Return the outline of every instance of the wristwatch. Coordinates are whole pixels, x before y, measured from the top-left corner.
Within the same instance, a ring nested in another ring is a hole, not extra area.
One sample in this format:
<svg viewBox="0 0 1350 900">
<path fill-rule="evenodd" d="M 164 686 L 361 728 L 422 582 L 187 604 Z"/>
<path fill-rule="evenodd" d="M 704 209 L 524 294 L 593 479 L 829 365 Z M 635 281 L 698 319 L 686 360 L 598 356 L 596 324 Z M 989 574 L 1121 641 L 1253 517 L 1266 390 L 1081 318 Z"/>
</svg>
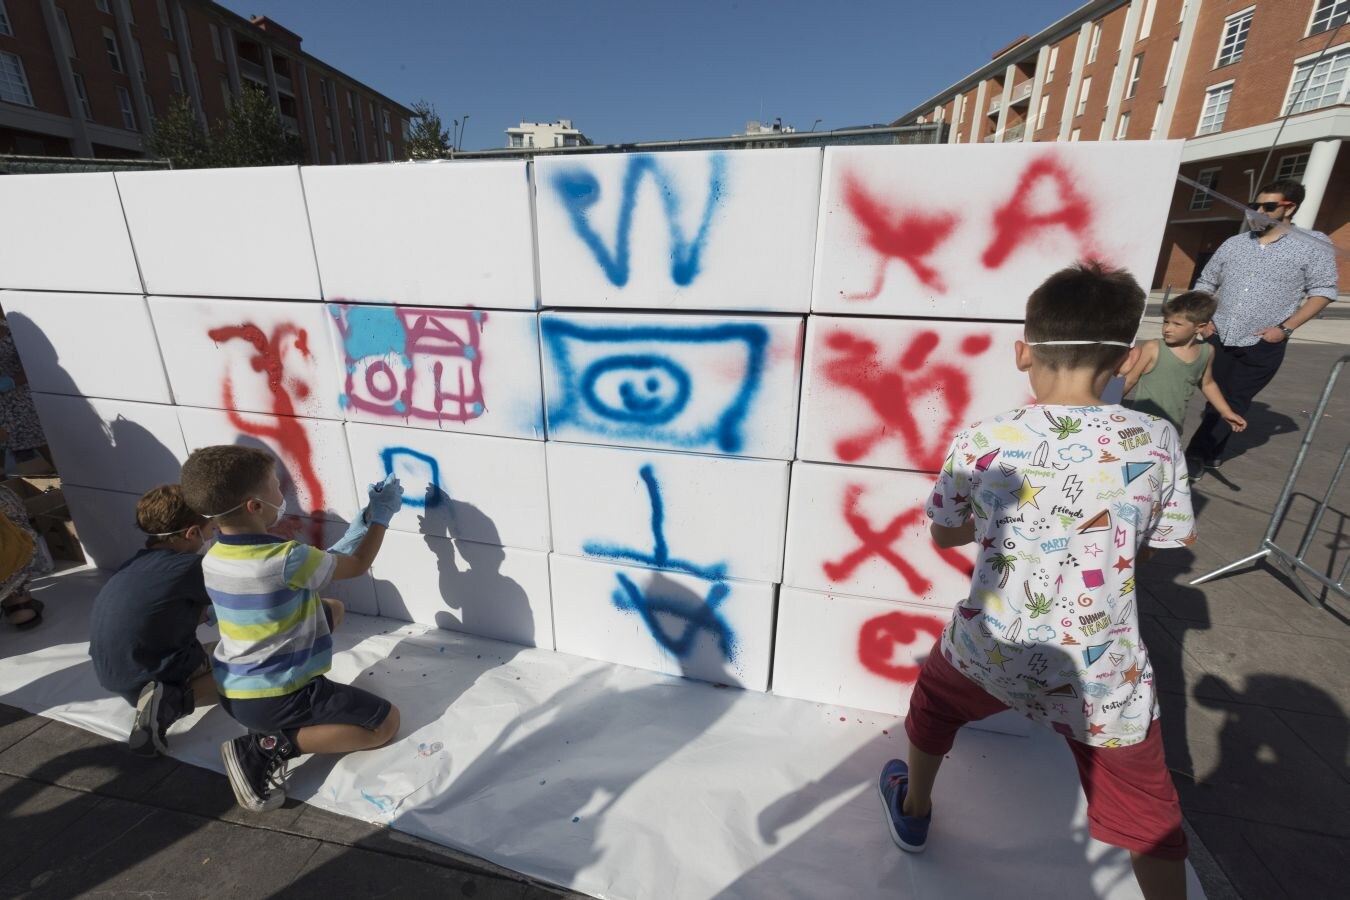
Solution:
<svg viewBox="0 0 1350 900">
<path fill-rule="evenodd" d="M 1276 326 L 1281 330 L 1287 340 L 1289 338 L 1294 334 L 1294 329 L 1288 327 L 1283 324 Z"/>
</svg>

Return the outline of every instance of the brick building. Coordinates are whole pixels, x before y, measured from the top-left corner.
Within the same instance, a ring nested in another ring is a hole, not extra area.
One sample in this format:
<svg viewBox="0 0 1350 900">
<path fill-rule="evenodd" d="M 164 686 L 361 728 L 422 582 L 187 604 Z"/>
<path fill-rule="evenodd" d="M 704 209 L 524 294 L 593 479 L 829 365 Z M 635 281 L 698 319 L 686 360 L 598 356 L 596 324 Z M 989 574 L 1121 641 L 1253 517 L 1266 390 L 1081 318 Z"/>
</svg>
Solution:
<svg viewBox="0 0 1350 900">
<path fill-rule="evenodd" d="M 287 129 L 301 137 L 308 162 L 324 164 L 402 159 L 412 111 L 303 51 L 300 37 L 263 16 L 247 20 L 214 3 L 189 0 L 0 0 L 0 152 L 31 155 L 124 158 L 141 157 L 157 112 L 166 110 L 174 93 L 186 94 L 205 126 L 223 118 L 229 101 L 249 82 L 268 92 Z"/>
<path fill-rule="evenodd" d="M 1024 37 L 998 52 L 990 62 L 897 120 L 896 124 L 942 121 L 950 126 L 949 142 L 981 142 L 1186 139 L 1180 173 L 1246 203 L 1262 181 L 1291 176 L 1303 182 L 1308 194 L 1295 222 L 1328 233 L 1343 252 L 1350 248 L 1350 153 L 1340 155 L 1342 139 L 1350 136 L 1350 28 L 1342 28 L 1350 11 L 1350 0 L 1093 0 L 1031 37 Z M 1241 213 L 1203 193 L 1178 182 L 1153 286 L 1188 287 L 1216 247 L 1240 227 Z M 1350 286 L 1350 267 L 1342 266 L 1342 292 Z"/>
</svg>

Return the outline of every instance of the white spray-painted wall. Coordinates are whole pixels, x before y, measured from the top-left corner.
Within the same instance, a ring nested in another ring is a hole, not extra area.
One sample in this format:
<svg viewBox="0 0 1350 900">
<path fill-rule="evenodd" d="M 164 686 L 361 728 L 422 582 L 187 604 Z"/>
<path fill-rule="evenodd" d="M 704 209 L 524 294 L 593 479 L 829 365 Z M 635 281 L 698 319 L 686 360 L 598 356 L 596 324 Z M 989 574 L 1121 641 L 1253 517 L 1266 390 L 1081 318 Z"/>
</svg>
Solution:
<svg viewBox="0 0 1350 900">
<path fill-rule="evenodd" d="M 24 212 L 0 222 L 0 292 L 89 556 L 112 568 L 141 544 L 131 516 L 138 491 L 174 478 L 188 451 L 211 443 L 247 441 L 276 453 L 294 517 L 285 533 L 328 547 L 360 509 L 368 484 L 396 472 L 408 498 L 370 575 L 332 588 L 352 609 L 804 699 L 901 713 L 919 665 L 966 587 L 976 549 L 935 550 L 921 509 L 952 432 L 971 419 L 1024 403 L 1029 386 L 1010 361 L 1027 293 L 1051 272 L 1089 254 L 1150 277 L 1179 158 L 1179 143 L 840 148 L 597 156 L 505 162 L 34 176 L 0 178 L 0 205 Z"/>
</svg>

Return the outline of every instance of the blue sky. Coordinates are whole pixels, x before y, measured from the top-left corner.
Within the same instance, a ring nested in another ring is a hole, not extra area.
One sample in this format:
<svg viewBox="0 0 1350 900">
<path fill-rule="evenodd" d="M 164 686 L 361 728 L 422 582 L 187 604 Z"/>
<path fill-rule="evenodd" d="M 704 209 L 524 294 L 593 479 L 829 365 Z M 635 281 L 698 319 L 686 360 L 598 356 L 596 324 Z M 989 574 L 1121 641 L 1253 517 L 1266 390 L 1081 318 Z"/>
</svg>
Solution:
<svg viewBox="0 0 1350 900">
<path fill-rule="evenodd" d="M 980 65 L 1019 35 L 1035 32 L 1082 4 L 1080 0 L 927 0 L 734 0 L 658 3 L 641 0 L 384 0 L 225 0 L 224 6 L 242 15 L 265 15 L 303 36 L 305 49 L 402 103 L 431 100 L 447 123 L 469 113 L 463 147 L 473 149 L 505 145 L 504 129 L 520 122 L 569 118 L 593 140 L 602 143 L 727 135 L 742 130 L 747 120 L 777 118 L 806 131 L 818 117 L 821 129 L 890 121 Z"/>
</svg>

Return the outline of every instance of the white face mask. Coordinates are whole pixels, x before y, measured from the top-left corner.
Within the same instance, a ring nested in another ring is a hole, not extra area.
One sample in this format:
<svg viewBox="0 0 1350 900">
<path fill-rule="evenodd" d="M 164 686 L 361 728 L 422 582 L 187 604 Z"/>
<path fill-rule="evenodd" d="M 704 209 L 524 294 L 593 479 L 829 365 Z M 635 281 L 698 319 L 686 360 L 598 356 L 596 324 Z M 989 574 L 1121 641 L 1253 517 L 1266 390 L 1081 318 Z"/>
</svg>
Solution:
<svg viewBox="0 0 1350 900">
<path fill-rule="evenodd" d="M 273 527 L 285 516 L 287 509 L 287 502 L 284 496 L 280 505 L 273 504 L 261 498 L 255 497 L 251 497 L 224 512 L 210 515 L 208 518 L 217 519 L 230 514 L 246 505 L 249 499 L 255 500 L 276 510 L 276 515 L 273 520 L 267 527 Z"/>
</svg>

